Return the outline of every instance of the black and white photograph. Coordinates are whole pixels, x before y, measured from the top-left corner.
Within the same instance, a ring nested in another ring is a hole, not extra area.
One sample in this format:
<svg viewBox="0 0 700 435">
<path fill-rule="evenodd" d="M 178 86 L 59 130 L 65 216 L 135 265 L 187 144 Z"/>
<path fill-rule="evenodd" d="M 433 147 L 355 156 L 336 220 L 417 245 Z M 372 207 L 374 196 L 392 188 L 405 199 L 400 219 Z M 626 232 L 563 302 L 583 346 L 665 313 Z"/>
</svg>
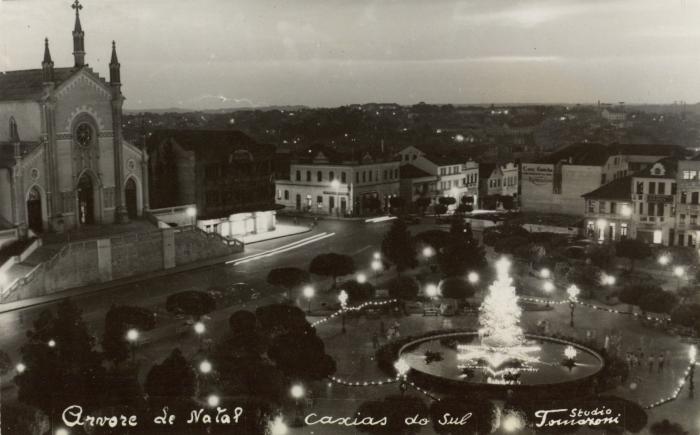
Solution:
<svg viewBox="0 0 700 435">
<path fill-rule="evenodd" d="M 0 435 L 489 435 L 589 434 L 700 435 L 700 397 L 694 397 L 700 330 L 700 0 L 0 0 Z"/>
</svg>

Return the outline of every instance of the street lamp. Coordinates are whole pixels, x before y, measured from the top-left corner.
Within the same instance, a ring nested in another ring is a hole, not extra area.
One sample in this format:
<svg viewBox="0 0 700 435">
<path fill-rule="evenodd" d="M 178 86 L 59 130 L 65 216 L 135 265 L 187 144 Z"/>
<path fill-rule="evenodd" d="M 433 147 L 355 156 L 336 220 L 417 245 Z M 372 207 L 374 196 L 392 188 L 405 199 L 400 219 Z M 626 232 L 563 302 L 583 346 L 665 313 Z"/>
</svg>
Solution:
<svg viewBox="0 0 700 435">
<path fill-rule="evenodd" d="M 432 247 L 428 246 L 427 246 L 422 249 L 422 254 L 426 259 L 430 259 L 435 253 Z"/>
<path fill-rule="evenodd" d="M 523 428 L 523 422 L 521 418 L 517 414 L 513 413 L 509 413 L 508 415 L 504 417 L 502 425 L 503 429 L 507 432 L 516 432 Z"/>
<path fill-rule="evenodd" d="M 691 345 L 689 349 L 690 370 L 688 379 L 689 383 L 689 395 L 692 399 L 694 395 L 694 374 L 696 362 L 697 353 L 697 349 L 695 345 Z"/>
<path fill-rule="evenodd" d="M 551 306 L 550 305 L 550 296 L 552 292 L 553 292 L 555 288 L 554 284 L 550 281 L 546 281 L 543 285 L 543 289 L 548 296 L 546 304 L 547 307 Z"/>
<path fill-rule="evenodd" d="M 56 341 L 54 339 L 50 339 L 47 344 L 50 348 L 54 348 L 56 345 Z"/>
<path fill-rule="evenodd" d="M 380 260 L 381 258 L 381 254 L 378 250 L 377 252 L 374 252 L 373 257 L 374 260 Z"/>
<path fill-rule="evenodd" d="M 20 362 L 15 367 L 16 370 L 18 374 L 21 374 L 25 372 L 26 370 L 26 366 L 25 364 Z"/>
<path fill-rule="evenodd" d="M 207 401 L 208 405 L 213 408 L 218 407 L 220 403 L 220 398 L 217 394 L 212 394 L 208 396 Z"/>
<path fill-rule="evenodd" d="M 670 261 L 670 257 L 667 255 L 660 255 L 658 259 L 659 264 L 660 264 L 663 266 L 668 265 Z"/>
<path fill-rule="evenodd" d="M 437 297 L 439 293 L 439 289 L 437 285 L 430 283 L 432 284 L 428 284 L 425 288 L 425 293 L 429 298 L 433 299 Z"/>
<path fill-rule="evenodd" d="M 681 279 L 685 274 L 685 269 L 681 266 L 676 266 L 674 269 L 674 274 L 677 278 L 677 291 L 678 291 L 680 287 Z"/>
<path fill-rule="evenodd" d="M 574 313 L 575 307 L 580 290 L 576 285 L 572 285 L 567 289 L 567 293 L 569 297 L 570 311 L 570 326 L 574 328 Z"/>
<path fill-rule="evenodd" d="M 363 284 L 367 282 L 367 276 L 363 273 L 358 273 L 356 276 L 356 280 L 359 284 Z"/>
<path fill-rule="evenodd" d="M 209 374 L 212 370 L 212 364 L 207 360 L 202 360 L 199 365 L 199 369 L 202 374 Z"/>
<path fill-rule="evenodd" d="M 542 270 L 541 268 L 540 274 L 541 278 L 545 279 L 549 279 L 551 275 L 551 273 L 549 269 L 547 268 L 543 268 Z"/>
<path fill-rule="evenodd" d="M 403 358 L 400 358 L 394 363 L 394 367 L 397 373 L 397 377 L 399 381 L 399 386 L 402 396 L 406 390 L 406 384 L 405 386 L 406 378 L 407 374 L 410 369 L 409 365 Z"/>
<path fill-rule="evenodd" d="M 297 411 L 295 417 L 294 426 L 300 427 L 304 424 L 301 419 L 302 409 L 301 411 L 302 405 L 302 400 L 305 395 L 305 391 L 304 387 L 300 384 L 296 384 L 291 387 L 290 392 L 291 396 L 295 399 Z"/>
<path fill-rule="evenodd" d="M 194 228 L 196 221 L 196 217 L 197 211 L 195 207 L 189 206 L 186 210 L 186 215 L 190 218 L 191 224 Z"/>
<path fill-rule="evenodd" d="M 206 328 L 203 322 L 199 321 L 193 325 L 194 330 L 197 335 L 199 344 L 199 349 L 201 352 L 202 348 L 202 337 L 206 330 Z"/>
<path fill-rule="evenodd" d="M 336 203 L 334 206 L 336 209 L 336 213 L 339 217 L 339 210 L 338 206 L 339 198 L 339 191 L 340 183 L 337 179 L 333 179 L 331 182 L 331 186 L 335 191 L 335 197 Z"/>
<path fill-rule="evenodd" d="M 479 277 L 478 273 L 474 272 L 469 272 L 467 278 L 469 283 L 474 284 L 478 283 L 479 281 Z"/>
<path fill-rule="evenodd" d="M 375 273 L 375 282 L 378 278 L 378 275 L 382 268 L 382 262 L 378 259 L 374 259 L 371 263 L 371 267 L 372 269 Z"/>
<path fill-rule="evenodd" d="M 308 299 L 307 313 L 311 314 L 311 301 L 315 294 L 315 290 L 312 286 L 308 285 L 303 288 L 303 296 Z"/>
<path fill-rule="evenodd" d="M 126 336 L 127 341 L 129 341 L 131 345 L 132 355 L 132 362 L 135 362 L 135 360 L 136 344 L 139 338 L 139 333 L 137 329 L 132 328 L 127 331 Z"/>
<path fill-rule="evenodd" d="M 616 279 L 614 276 L 606 274 L 603 274 L 602 279 L 602 283 L 605 285 L 611 286 L 615 285 L 616 281 Z"/>
<path fill-rule="evenodd" d="M 345 310 L 347 306 L 348 294 L 345 290 L 341 290 L 340 294 L 338 296 L 339 301 L 341 306 L 342 318 L 342 333 L 346 333 L 346 331 Z"/>
</svg>

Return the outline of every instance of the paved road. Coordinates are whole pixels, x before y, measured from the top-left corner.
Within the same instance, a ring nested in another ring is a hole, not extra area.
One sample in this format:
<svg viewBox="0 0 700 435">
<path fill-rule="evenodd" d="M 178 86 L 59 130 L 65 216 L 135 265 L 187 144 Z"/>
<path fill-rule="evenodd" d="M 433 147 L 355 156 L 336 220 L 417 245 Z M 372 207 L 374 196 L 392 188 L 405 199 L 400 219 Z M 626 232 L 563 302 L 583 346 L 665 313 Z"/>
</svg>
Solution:
<svg viewBox="0 0 700 435">
<path fill-rule="evenodd" d="M 260 290 L 263 297 L 279 291 L 265 283 L 268 271 L 273 268 L 287 266 L 307 268 L 312 258 L 318 254 L 331 251 L 352 255 L 360 268 L 366 268 L 391 222 L 367 223 L 360 221 L 321 221 L 312 232 L 249 245 L 240 258 L 264 252 L 299 241 L 323 232 L 335 233 L 335 235 L 304 246 L 237 265 L 221 264 L 197 270 L 170 275 L 134 284 L 125 285 L 72 298 L 83 310 L 85 321 L 96 336 L 101 334 L 105 315 L 111 304 L 128 304 L 151 308 L 162 314 L 162 319 L 170 318 L 163 308 L 168 295 L 185 290 L 205 290 L 214 284 L 245 282 Z M 58 301 L 12 312 L 0 314 L 0 347 L 10 353 L 14 361 L 17 357 L 19 348 L 24 341 L 25 332 L 43 309 L 55 307 Z"/>
</svg>

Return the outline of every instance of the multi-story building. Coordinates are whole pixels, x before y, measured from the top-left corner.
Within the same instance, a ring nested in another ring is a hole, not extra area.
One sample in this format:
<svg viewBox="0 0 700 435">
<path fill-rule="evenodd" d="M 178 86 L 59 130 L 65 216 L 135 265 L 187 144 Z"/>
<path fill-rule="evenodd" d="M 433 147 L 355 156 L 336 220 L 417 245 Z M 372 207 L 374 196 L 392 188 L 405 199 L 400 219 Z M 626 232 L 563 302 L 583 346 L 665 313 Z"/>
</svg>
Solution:
<svg viewBox="0 0 700 435">
<path fill-rule="evenodd" d="M 518 164 L 511 162 L 494 165 L 482 185 L 486 188 L 482 192 L 487 203 L 495 204 L 497 208 L 501 205 L 505 206 L 504 202 L 509 200 L 510 204 L 509 208 L 517 206 L 517 202 L 519 190 L 519 177 Z"/>
<path fill-rule="evenodd" d="M 630 236 L 633 218 L 632 191 L 632 179 L 629 175 L 613 181 L 593 191 L 582 195 L 585 200 L 584 223 L 584 233 L 586 237 L 602 243 L 616 241 Z"/>
<path fill-rule="evenodd" d="M 415 203 L 420 198 L 427 198 L 432 202 L 437 195 L 437 175 L 431 174 L 411 164 L 400 165 L 400 195 L 411 210 L 416 210 Z"/>
<path fill-rule="evenodd" d="M 276 180 L 277 202 L 288 210 L 329 215 L 365 215 L 379 213 L 388 209 L 390 199 L 399 195 L 400 174 L 398 161 L 384 156 L 373 156 L 367 153 L 358 159 L 342 155 L 329 148 L 322 147 L 309 150 L 305 155 L 293 158 L 290 167 L 290 179 Z"/>
<path fill-rule="evenodd" d="M 672 245 L 675 238 L 676 215 L 675 206 L 677 185 L 676 181 L 678 162 L 675 158 L 667 158 L 658 161 L 651 166 L 632 176 L 633 222 L 631 237 L 656 244 Z"/>
<path fill-rule="evenodd" d="M 478 163 L 470 159 L 463 165 L 464 183 L 466 190 L 465 195 L 467 204 L 472 204 L 476 207 L 479 203 L 479 163 Z"/>
<path fill-rule="evenodd" d="M 584 200 L 583 195 L 596 189 L 601 186 L 619 178 L 629 175 L 649 167 L 652 163 L 669 156 L 680 157 L 685 156 L 685 151 L 682 147 L 671 145 L 653 145 L 617 144 L 607 145 L 584 143 L 565 147 L 534 163 L 523 163 L 521 173 L 521 208 L 525 211 L 532 211 L 580 215 L 584 209 Z"/>
<path fill-rule="evenodd" d="M 275 228 L 275 212 L 273 172 L 274 146 L 257 143 L 242 132 L 230 130 L 160 130 L 153 133 L 146 142 L 150 162 L 149 178 L 150 204 L 155 209 L 188 205 L 194 205 L 197 217 L 192 220 L 204 231 L 217 233 L 224 237 L 236 237 L 269 231 Z"/>
<path fill-rule="evenodd" d="M 454 155 L 447 155 L 425 151 L 417 147 L 409 146 L 400 151 L 398 154 L 401 165 L 410 164 L 429 174 L 437 176 L 436 197 L 452 197 L 456 199 L 456 204 L 458 204 L 463 196 L 469 197 L 478 194 L 474 186 L 478 186 L 478 164 L 473 162 L 469 165 L 467 165 L 468 158 Z M 477 180 L 466 181 L 467 171 L 472 178 L 477 173 Z"/>
<path fill-rule="evenodd" d="M 676 239 L 671 244 L 682 246 L 698 246 L 698 241 L 700 237 L 700 221 L 697 220 L 700 215 L 700 156 L 696 156 L 691 159 L 678 161 L 676 205 Z"/>
</svg>

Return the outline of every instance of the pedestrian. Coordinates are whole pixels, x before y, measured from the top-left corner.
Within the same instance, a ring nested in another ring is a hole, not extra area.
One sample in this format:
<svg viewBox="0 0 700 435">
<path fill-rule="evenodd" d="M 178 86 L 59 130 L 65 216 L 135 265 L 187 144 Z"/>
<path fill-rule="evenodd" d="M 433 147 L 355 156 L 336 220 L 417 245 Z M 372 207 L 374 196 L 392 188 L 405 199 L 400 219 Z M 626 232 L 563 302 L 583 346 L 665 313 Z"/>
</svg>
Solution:
<svg viewBox="0 0 700 435">
<path fill-rule="evenodd" d="M 648 358 L 648 366 L 649 372 L 650 374 L 653 370 L 654 363 L 654 359 L 653 355 L 650 354 Z"/>
</svg>

